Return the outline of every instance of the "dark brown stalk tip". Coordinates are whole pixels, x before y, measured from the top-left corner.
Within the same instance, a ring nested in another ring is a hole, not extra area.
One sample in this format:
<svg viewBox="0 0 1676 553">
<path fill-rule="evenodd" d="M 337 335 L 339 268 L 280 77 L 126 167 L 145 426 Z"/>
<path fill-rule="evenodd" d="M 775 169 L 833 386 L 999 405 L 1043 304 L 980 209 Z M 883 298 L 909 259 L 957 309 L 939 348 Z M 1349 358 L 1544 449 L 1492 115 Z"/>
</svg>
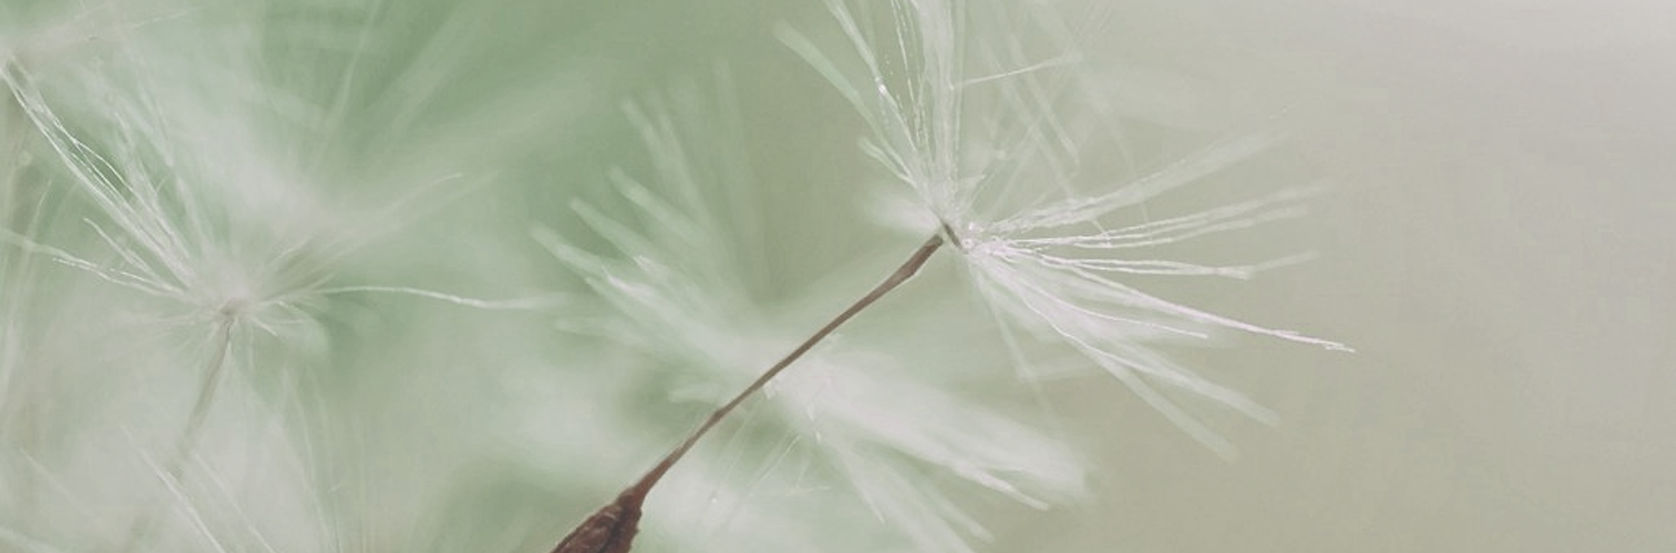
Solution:
<svg viewBox="0 0 1676 553">
<path fill-rule="evenodd" d="M 642 513 L 642 506 L 647 490 L 638 485 L 625 491 L 613 502 L 599 509 L 560 542 L 551 553 L 629 553 Z"/>
</svg>

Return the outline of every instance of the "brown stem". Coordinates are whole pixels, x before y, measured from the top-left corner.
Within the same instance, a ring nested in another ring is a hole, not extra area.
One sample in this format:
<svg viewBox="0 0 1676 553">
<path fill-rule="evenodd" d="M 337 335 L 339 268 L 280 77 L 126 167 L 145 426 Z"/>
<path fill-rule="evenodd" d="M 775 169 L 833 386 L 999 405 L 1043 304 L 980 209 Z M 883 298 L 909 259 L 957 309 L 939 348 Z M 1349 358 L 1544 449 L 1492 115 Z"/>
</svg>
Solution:
<svg viewBox="0 0 1676 553">
<path fill-rule="evenodd" d="M 767 370 L 729 401 L 711 413 L 703 423 L 639 480 L 620 494 L 616 500 L 597 511 L 575 529 L 554 549 L 552 553 L 625 553 L 630 550 L 645 497 L 660 480 L 701 438 L 740 404 L 843 324 L 916 274 L 945 241 L 941 233 L 932 236 L 887 278 L 827 323 Z"/>
</svg>

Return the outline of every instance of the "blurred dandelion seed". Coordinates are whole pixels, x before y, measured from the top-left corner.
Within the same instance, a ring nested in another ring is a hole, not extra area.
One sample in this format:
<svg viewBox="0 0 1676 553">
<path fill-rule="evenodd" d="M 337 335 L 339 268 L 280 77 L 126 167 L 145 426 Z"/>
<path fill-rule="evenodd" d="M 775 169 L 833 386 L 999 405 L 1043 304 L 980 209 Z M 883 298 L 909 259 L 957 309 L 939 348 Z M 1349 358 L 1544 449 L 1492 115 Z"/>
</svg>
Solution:
<svg viewBox="0 0 1676 553">
<path fill-rule="evenodd" d="M 298 187 L 284 181 L 284 172 L 265 164 L 263 148 L 253 143 L 238 145 L 240 160 L 222 160 L 193 151 L 176 129 L 181 113 L 164 111 L 148 91 L 129 92 L 103 73 L 86 77 L 108 104 L 90 118 L 111 137 L 107 143 L 94 143 L 62 121 L 25 65 L 12 58 L 0 60 L 0 80 L 17 110 L 68 176 L 73 188 L 94 207 L 99 217 L 83 219 L 115 262 L 108 263 L 45 244 L 7 228 L 0 228 L 0 242 L 27 254 L 41 256 L 156 302 L 158 310 L 146 317 L 165 328 L 208 329 L 208 358 L 199 370 L 197 390 L 174 441 L 160 459 L 151 462 L 162 484 L 171 488 L 183 478 L 232 364 L 232 349 L 250 346 L 261 334 L 296 346 L 323 334 L 317 316 L 327 297 L 349 294 L 398 294 L 479 309 L 537 310 L 555 306 L 558 296 L 487 300 L 404 286 L 332 285 L 337 267 L 374 235 L 372 225 L 382 224 L 395 210 L 342 226 L 307 199 L 293 195 Z M 167 498 L 138 508 L 119 547 L 128 552 L 148 542 Z M 237 141 L 237 125 L 224 122 L 228 142 Z M 221 179 L 249 179 L 259 184 L 210 182 Z"/>
</svg>

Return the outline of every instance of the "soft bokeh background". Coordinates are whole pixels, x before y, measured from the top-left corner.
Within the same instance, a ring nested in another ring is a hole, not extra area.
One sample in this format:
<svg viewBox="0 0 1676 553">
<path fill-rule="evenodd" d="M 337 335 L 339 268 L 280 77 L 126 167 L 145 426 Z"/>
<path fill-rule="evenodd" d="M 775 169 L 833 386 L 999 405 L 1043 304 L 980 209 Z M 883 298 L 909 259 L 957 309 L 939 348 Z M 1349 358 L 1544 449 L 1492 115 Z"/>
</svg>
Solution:
<svg viewBox="0 0 1676 553">
<path fill-rule="evenodd" d="M 1110 522 L 1065 545 L 1065 550 L 1212 551 L 1664 551 L 1676 547 L 1676 475 L 1676 346 L 1676 187 L 1676 108 L 1676 9 L 1658 2 L 1187 2 L 1124 6 L 1111 36 L 1114 49 L 1149 64 L 1206 78 L 1214 113 L 1228 104 L 1283 105 L 1307 127 L 1297 145 L 1337 188 L 1299 239 L 1319 247 L 1320 261 L 1264 279 L 1219 303 L 1238 313 L 1266 314 L 1356 345 L 1355 355 L 1329 355 L 1261 344 L 1217 352 L 1205 361 L 1263 373 L 1241 383 L 1284 414 L 1283 427 L 1239 432 L 1244 458 L 1227 464 L 1196 452 L 1137 409 L 1115 408 L 1097 392 L 1074 392 L 1089 427 L 1108 429 L 1101 511 Z M 1014 541 L 1020 547 L 1061 534 L 1050 530 Z"/>
<path fill-rule="evenodd" d="M 1291 141 L 1245 177 L 1255 189 L 1307 180 L 1329 185 L 1311 217 L 1225 241 L 1205 255 L 1313 250 L 1320 258 L 1242 283 L 1159 282 L 1154 289 L 1183 303 L 1352 344 L 1353 355 L 1241 336 L 1222 349 L 1183 349 L 1179 356 L 1280 412 L 1280 426 L 1216 420 L 1242 453 L 1228 461 L 1199 446 L 1108 378 L 1090 374 L 1043 382 L 1063 439 L 1089 455 L 1091 498 L 1041 513 L 974 500 L 996 538 L 986 551 L 1280 552 L 1285 551 L 1676 551 L 1676 265 L 1676 9 L 1662 2 L 1111 1 L 1091 52 L 1115 107 L 1200 139 L 1270 121 L 1291 130 Z M 490 2 L 477 7 L 411 2 L 372 10 L 396 39 L 347 94 L 365 99 L 323 170 L 348 197 L 377 198 L 444 172 L 492 165 L 500 169 L 358 256 L 343 272 L 360 282 L 399 283 L 491 298 L 576 290 L 575 279 L 527 236 L 531 224 L 586 235 L 568 207 L 578 197 L 613 207 L 606 169 L 648 165 L 618 106 L 680 87 L 710 87 L 720 60 L 737 97 L 743 144 L 758 182 L 743 203 L 764 231 L 751 293 L 763 302 L 821 312 L 833 308 L 823 291 L 870 284 L 872 272 L 914 241 L 865 225 L 864 180 L 879 178 L 854 146 L 862 125 L 825 82 L 771 33 L 784 20 L 818 38 L 836 33 L 821 7 L 788 2 L 668 2 L 606 3 Z M 636 366 L 620 348 L 553 331 L 552 315 L 478 312 L 418 301 L 336 300 L 322 317 L 331 339 L 300 385 L 249 378 L 268 397 L 316 389 L 288 415 L 328 452 L 301 464 L 350 459 L 345 477 L 365 496 L 335 507 L 403 530 L 363 530 L 378 547 L 544 551 L 542 541 L 597 506 L 704 412 L 701 405 L 669 400 L 653 373 L 589 371 Z M 779 452 L 787 433 L 751 444 L 760 407 L 699 452 L 722 476 L 697 486 L 691 505 L 717 501 L 710 493 L 762 480 L 754 454 Z M 915 307 L 911 288 L 854 333 L 957 359 L 971 336 L 934 328 L 919 337 L 880 320 L 905 320 Z M 722 516 L 679 536 L 652 535 L 647 550 L 702 550 L 742 542 L 728 534 L 766 534 L 767 522 Z M 105 296 L 88 295 L 38 327 L 37 358 L 82 347 L 75 315 L 106 312 Z M 876 521 L 845 510 L 821 535 L 848 539 Z M 1005 399 L 1004 371 L 950 381 Z M 267 51 L 276 65 L 319 54 L 286 50 L 294 37 L 278 31 Z M 288 74 L 275 80 L 324 99 L 340 92 Z M 51 286 L 101 286 L 60 267 L 48 267 Z M 317 41 L 349 49 L 356 35 L 313 27 Z M 1186 205 L 1216 205 L 1226 187 L 1187 193 Z M 1141 128 L 1138 142 L 1167 144 L 1179 136 Z M 102 365 L 71 372 L 65 383 L 104 374 Z M 442 513 L 409 514 L 428 500 L 449 505 Z M 0 198 L 35 198 L 27 185 L 13 185 Z M 767 491 L 757 499 L 799 501 L 788 492 Z M 10 14 L 53 11 L 22 1 Z M 31 404 L 16 421 L 52 409 Z M 399 99 L 424 98 L 409 113 Z"/>
</svg>

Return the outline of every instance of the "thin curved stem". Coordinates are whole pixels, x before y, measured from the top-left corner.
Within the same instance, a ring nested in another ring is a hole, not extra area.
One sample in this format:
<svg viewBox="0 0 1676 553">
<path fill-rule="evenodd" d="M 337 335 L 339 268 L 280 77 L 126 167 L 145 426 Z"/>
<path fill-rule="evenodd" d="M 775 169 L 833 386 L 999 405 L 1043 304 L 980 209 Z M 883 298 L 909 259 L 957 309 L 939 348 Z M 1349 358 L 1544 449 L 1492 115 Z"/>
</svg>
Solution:
<svg viewBox="0 0 1676 553">
<path fill-rule="evenodd" d="M 727 403 L 716 409 L 705 422 L 642 479 L 640 484 L 648 487 L 659 479 L 703 436 L 747 398 L 756 392 L 839 327 L 917 273 L 935 251 L 945 242 L 940 234 L 931 237 L 902 265 L 886 279 L 823 326 L 783 358 L 768 369 Z"/>
<path fill-rule="evenodd" d="M 644 500 L 651 489 L 697 442 L 739 405 L 842 325 L 915 275 L 945 242 L 943 235 L 939 233 L 933 235 L 887 278 L 828 322 L 767 370 L 729 401 L 716 409 L 702 424 L 635 483 L 623 491 L 614 502 L 596 512 L 575 529 L 554 549 L 552 553 L 625 553 L 630 550 Z"/>
</svg>

